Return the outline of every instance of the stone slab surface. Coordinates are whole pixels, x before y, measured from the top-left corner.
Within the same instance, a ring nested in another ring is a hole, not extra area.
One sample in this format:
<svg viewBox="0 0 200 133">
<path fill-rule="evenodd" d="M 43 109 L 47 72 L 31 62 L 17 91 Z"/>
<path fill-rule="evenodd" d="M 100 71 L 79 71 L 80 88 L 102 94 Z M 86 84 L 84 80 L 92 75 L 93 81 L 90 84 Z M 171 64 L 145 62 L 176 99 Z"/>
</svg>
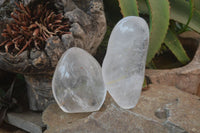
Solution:
<svg viewBox="0 0 200 133">
<path fill-rule="evenodd" d="M 22 131 L 22 130 L 17 128 L 14 126 L 8 124 L 4 122 L 0 127 L 0 133 L 28 133 L 24 131 Z"/>
<path fill-rule="evenodd" d="M 26 132 L 18 130 L 16 131 L 8 131 L 5 129 L 0 129 L 0 133 L 26 133 Z"/>
<path fill-rule="evenodd" d="M 45 126 L 42 121 L 41 117 L 42 115 L 41 113 L 29 112 L 25 112 L 23 113 L 8 113 L 7 116 L 6 120 L 7 122 L 8 123 L 14 126 L 24 130 L 31 133 L 42 133 L 45 128 Z"/>
<path fill-rule="evenodd" d="M 174 87 L 165 86 L 157 85 L 151 85 L 149 90 L 142 92 L 139 102 L 135 108 L 130 110 L 124 110 L 114 103 L 113 99 L 108 95 L 104 104 L 100 111 L 95 112 L 91 113 L 73 114 L 69 114 L 65 113 L 55 104 L 51 104 L 44 112 L 42 117 L 44 122 L 47 126 L 45 133 L 96 133 L 160 133 L 200 133 L 200 98 L 182 91 Z"/>
</svg>

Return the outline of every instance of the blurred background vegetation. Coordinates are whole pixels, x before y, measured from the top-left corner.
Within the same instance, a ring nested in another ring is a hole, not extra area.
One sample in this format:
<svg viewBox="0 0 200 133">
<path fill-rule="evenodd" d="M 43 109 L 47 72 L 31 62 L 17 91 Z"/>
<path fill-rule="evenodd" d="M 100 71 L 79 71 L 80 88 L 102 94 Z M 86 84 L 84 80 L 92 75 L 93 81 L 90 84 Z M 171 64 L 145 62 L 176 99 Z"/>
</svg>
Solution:
<svg viewBox="0 0 200 133">
<path fill-rule="evenodd" d="M 103 41 L 99 48 L 97 55 L 97 58 L 101 63 L 103 59 L 102 55 L 105 54 L 106 49 L 108 42 L 109 37 L 113 28 L 118 21 L 124 17 L 129 16 L 139 16 L 143 18 L 148 22 L 150 30 L 150 42 L 146 65 L 147 68 L 155 69 L 162 68 L 162 63 L 164 59 L 165 61 L 164 68 L 170 68 L 179 67 L 184 65 L 190 62 L 192 56 L 186 51 L 181 43 L 179 36 L 182 33 L 186 31 L 194 31 L 200 34 L 200 0 L 156 0 L 158 1 L 152 0 L 104 0 L 105 12 L 107 20 L 107 26 L 108 24 L 107 32 Z M 160 62 L 157 60 L 163 60 Z"/>
<path fill-rule="evenodd" d="M 96 57 L 98 61 L 102 64 L 103 59 L 106 52 L 108 41 L 113 28 L 118 21 L 124 17 L 129 16 L 139 16 L 145 19 L 149 25 L 150 31 L 150 42 L 146 65 L 147 68 L 155 69 L 180 67 L 188 63 L 193 58 L 184 48 L 180 40 L 179 35 L 186 31 L 192 31 L 200 33 L 200 0 L 104 0 L 105 11 L 107 22 L 107 31 L 103 41 L 100 46 L 97 52 Z M 18 74 L 16 75 L 10 73 L 1 77 L 4 79 L 0 79 L 0 97 L 2 98 L 6 93 L 8 91 L 15 76 L 17 76 L 13 91 L 18 104 L 24 105 L 24 101 L 28 102 L 27 101 L 25 85 L 26 85 L 24 80 L 23 75 Z"/>
</svg>

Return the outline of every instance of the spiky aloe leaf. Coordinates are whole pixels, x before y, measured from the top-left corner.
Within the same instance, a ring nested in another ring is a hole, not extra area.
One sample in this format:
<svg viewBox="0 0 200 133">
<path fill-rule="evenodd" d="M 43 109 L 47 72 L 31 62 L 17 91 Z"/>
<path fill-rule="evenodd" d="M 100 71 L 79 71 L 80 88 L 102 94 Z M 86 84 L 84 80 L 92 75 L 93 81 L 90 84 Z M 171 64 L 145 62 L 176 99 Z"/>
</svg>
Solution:
<svg viewBox="0 0 200 133">
<path fill-rule="evenodd" d="M 192 18 L 194 13 L 194 8 L 195 10 L 194 5 L 194 0 L 188 0 L 188 1 L 190 5 L 190 11 L 187 23 L 185 25 L 178 33 L 182 33 L 185 32 L 188 27 L 189 24 Z"/>
<path fill-rule="evenodd" d="M 194 0 L 194 4 L 195 10 L 198 10 L 196 11 L 200 12 L 200 0 Z"/>
<path fill-rule="evenodd" d="M 160 48 L 162 43 L 163 43 L 165 37 L 168 29 L 170 13 L 170 8 L 168 0 L 146 0 L 150 15 L 150 38 L 148 54 L 147 59 L 147 65 L 151 61 L 157 52 Z"/>
<path fill-rule="evenodd" d="M 137 0 L 138 5 L 139 13 L 144 14 L 149 14 L 149 11 L 146 3 L 145 0 Z"/>
<path fill-rule="evenodd" d="M 182 45 L 176 35 L 177 34 L 175 34 L 169 29 L 165 39 L 164 42 L 166 45 L 176 57 L 182 64 L 185 64 L 189 62 L 190 60 L 190 59 L 182 46 Z"/>
<path fill-rule="evenodd" d="M 148 86 L 146 79 L 145 77 L 144 80 L 142 90 L 147 90 Z"/>
<path fill-rule="evenodd" d="M 191 8 L 189 2 L 184 0 L 168 0 L 170 1 L 171 9 L 170 18 L 178 22 L 185 24 L 187 24 L 189 16 L 190 16 L 190 12 Z M 194 30 L 200 33 L 200 14 L 199 10 L 196 9 L 197 8 L 200 6 L 194 6 L 195 8 L 193 11 L 193 15 L 188 26 Z"/>
<path fill-rule="evenodd" d="M 117 0 L 119 1 L 119 5 L 121 9 L 121 13 L 122 13 L 124 17 L 129 16 L 138 16 L 139 15 L 138 10 L 137 1 L 135 0 Z"/>
</svg>

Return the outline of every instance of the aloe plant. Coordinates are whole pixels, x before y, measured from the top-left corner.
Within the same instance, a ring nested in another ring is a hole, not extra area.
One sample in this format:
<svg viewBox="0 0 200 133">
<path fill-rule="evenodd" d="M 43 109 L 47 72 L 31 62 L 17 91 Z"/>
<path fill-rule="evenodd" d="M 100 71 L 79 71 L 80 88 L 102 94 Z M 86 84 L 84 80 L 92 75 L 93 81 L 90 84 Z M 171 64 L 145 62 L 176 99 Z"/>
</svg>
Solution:
<svg viewBox="0 0 200 133">
<path fill-rule="evenodd" d="M 142 16 L 147 15 L 149 16 L 150 38 L 150 42 L 149 49 L 147 57 L 147 64 L 151 64 L 152 60 L 161 47 L 163 43 L 165 44 L 182 64 L 187 64 L 190 60 L 190 59 L 181 44 L 177 36 L 181 33 L 185 31 L 189 28 L 199 33 L 200 33 L 200 0 L 118 0 L 120 8 L 121 8 L 121 12 L 124 17 L 129 16 Z M 183 25 L 181 29 L 178 30 L 180 31 L 176 31 L 172 29 L 170 24 L 170 20 L 180 23 Z"/>
</svg>

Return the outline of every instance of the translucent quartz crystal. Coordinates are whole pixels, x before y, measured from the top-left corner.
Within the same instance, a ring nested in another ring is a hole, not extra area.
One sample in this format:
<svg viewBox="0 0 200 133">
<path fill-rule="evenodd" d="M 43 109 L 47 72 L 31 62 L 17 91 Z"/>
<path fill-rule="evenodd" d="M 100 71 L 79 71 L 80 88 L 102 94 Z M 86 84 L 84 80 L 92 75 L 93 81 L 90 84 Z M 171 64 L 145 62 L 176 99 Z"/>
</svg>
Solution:
<svg viewBox="0 0 200 133">
<path fill-rule="evenodd" d="M 149 41 L 149 29 L 147 24 L 144 19 L 134 16 L 130 16 L 125 18 L 118 22 L 118 23 L 114 28 L 111 34 L 109 41 L 106 55 L 104 59 L 102 68 L 103 78 L 106 87 L 108 91 L 113 98 L 119 106 L 125 109 L 129 109 L 135 107 L 139 99 L 144 79 L 145 65 Z"/>
<path fill-rule="evenodd" d="M 101 68 L 99 64 L 90 54 L 83 50 L 79 48 L 74 47 L 66 51 L 63 55 L 59 61 L 54 74 L 52 84 L 53 94 L 58 104 L 63 111 L 68 113 L 89 112 L 95 111 L 99 110 L 103 103 L 105 99 L 106 93 L 106 89 L 105 89 L 102 77 L 102 72 Z"/>
</svg>

